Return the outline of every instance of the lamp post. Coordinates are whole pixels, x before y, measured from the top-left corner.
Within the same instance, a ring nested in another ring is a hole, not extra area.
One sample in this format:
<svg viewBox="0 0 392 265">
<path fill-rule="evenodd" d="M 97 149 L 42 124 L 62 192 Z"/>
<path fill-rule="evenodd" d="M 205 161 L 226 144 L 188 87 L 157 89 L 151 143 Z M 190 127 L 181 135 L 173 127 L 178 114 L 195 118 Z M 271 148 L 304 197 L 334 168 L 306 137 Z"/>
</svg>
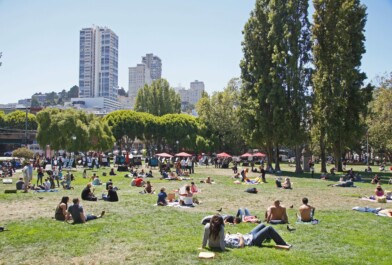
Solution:
<svg viewBox="0 0 392 265">
<path fill-rule="evenodd" d="M 75 144 L 77 137 L 75 135 L 71 135 L 73 136 L 71 137 L 73 141 L 73 145 L 72 149 L 75 149 L 72 151 L 76 152 L 76 144 Z"/>
<path fill-rule="evenodd" d="M 177 147 L 177 153 L 179 153 L 179 141 L 177 139 L 176 143 Z"/>
</svg>

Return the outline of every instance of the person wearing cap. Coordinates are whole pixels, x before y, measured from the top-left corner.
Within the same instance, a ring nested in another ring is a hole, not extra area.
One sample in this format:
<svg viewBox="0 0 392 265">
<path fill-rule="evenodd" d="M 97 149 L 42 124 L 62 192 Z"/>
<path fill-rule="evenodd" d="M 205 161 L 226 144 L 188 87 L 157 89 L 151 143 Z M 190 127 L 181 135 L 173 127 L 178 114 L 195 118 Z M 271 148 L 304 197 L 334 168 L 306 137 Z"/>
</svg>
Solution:
<svg viewBox="0 0 392 265">
<path fill-rule="evenodd" d="M 281 200 L 275 200 L 273 205 L 268 208 L 266 214 L 266 219 L 267 223 L 279 224 L 283 224 L 288 222 L 288 216 L 287 218 L 286 208 L 280 205 Z"/>
</svg>

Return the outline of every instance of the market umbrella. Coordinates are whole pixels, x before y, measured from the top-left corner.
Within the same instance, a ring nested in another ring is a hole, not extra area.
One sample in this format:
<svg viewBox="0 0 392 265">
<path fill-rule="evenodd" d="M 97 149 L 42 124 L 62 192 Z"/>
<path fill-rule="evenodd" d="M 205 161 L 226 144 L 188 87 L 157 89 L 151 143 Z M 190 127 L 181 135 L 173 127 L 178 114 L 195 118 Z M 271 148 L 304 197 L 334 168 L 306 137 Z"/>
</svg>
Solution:
<svg viewBox="0 0 392 265">
<path fill-rule="evenodd" d="M 185 152 L 180 152 L 182 153 L 175 154 L 175 156 L 180 157 L 191 157 L 192 155 Z"/>
<path fill-rule="evenodd" d="M 217 154 L 217 157 L 229 158 L 232 157 L 232 156 L 224 152 Z"/>
<path fill-rule="evenodd" d="M 252 155 L 255 157 L 266 157 L 267 155 L 263 153 L 259 152 L 255 153 Z"/>
<path fill-rule="evenodd" d="M 155 156 L 169 158 L 173 157 L 172 156 L 172 155 L 165 153 L 158 153 L 160 154 L 155 154 Z"/>
<path fill-rule="evenodd" d="M 246 154 L 242 154 L 241 157 L 250 157 L 255 156 L 249 153 L 244 153 Z"/>
</svg>

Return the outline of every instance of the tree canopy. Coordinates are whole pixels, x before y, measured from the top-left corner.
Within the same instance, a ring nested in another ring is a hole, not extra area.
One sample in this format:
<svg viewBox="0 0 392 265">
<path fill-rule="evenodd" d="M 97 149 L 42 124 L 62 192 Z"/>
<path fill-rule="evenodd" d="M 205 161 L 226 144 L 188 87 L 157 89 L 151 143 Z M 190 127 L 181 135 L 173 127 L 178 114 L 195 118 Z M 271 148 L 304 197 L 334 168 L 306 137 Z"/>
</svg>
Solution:
<svg viewBox="0 0 392 265">
<path fill-rule="evenodd" d="M 175 113 L 180 113 L 181 109 L 181 101 L 180 97 L 165 79 L 160 79 L 153 81 L 151 85 L 146 85 L 141 89 L 139 90 L 137 95 L 134 109 L 139 112 L 146 112 L 152 114 L 156 116 L 162 116 L 166 114 Z"/>
</svg>

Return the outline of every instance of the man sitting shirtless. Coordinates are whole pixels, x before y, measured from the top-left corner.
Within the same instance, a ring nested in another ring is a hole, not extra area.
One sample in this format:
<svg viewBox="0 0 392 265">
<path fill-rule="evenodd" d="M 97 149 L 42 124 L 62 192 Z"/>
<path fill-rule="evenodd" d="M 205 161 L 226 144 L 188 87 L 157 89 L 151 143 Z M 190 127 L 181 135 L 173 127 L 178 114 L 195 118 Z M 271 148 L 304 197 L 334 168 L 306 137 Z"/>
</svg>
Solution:
<svg viewBox="0 0 392 265">
<path fill-rule="evenodd" d="M 288 216 L 287 218 L 286 208 L 281 206 L 280 204 L 280 200 L 275 200 L 274 203 L 274 205 L 269 207 L 267 210 L 266 215 L 266 219 L 267 223 L 279 224 L 283 224 L 288 222 Z"/>
<path fill-rule="evenodd" d="M 304 204 L 299 207 L 299 211 L 300 215 L 298 216 L 302 222 L 311 222 L 313 219 L 315 208 L 309 205 L 308 204 L 308 198 L 304 197 L 302 200 L 303 203 Z"/>
</svg>

